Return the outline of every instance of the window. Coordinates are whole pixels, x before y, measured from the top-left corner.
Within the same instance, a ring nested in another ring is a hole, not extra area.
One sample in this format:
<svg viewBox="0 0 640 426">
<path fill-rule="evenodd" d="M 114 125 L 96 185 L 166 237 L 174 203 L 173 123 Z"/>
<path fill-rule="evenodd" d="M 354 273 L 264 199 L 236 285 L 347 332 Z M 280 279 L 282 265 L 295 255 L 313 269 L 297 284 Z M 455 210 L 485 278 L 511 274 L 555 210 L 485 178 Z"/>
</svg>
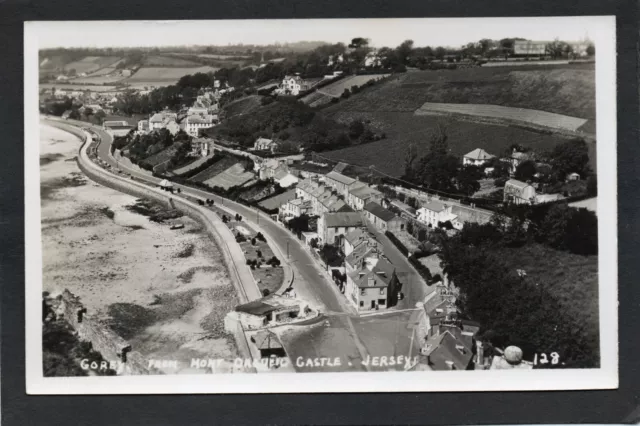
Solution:
<svg viewBox="0 0 640 426">
<path fill-rule="evenodd" d="M 364 307 L 364 302 L 362 301 L 360 301 L 359 304 L 360 307 Z"/>
<path fill-rule="evenodd" d="M 360 295 L 363 296 L 366 294 L 366 289 L 362 288 L 360 290 Z"/>
<path fill-rule="evenodd" d="M 384 295 L 385 293 L 385 288 L 380 288 L 380 295 Z"/>
<path fill-rule="evenodd" d="M 386 304 L 386 300 L 384 299 L 379 299 L 378 302 L 379 305 L 384 305 Z"/>
</svg>

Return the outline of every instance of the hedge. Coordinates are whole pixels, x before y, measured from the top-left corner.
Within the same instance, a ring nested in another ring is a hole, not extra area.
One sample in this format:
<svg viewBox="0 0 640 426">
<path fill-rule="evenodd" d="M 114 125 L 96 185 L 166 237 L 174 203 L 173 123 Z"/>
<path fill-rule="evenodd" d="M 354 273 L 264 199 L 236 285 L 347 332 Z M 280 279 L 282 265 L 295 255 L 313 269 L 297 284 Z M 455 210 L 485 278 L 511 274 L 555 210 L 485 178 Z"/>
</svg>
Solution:
<svg viewBox="0 0 640 426">
<path fill-rule="evenodd" d="M 405 256 L 409 256 L 409 251 L 405 245 L 393 234 L 389 231 L 386 231 L 385 234 L 394 244 Z"/>
</svg>

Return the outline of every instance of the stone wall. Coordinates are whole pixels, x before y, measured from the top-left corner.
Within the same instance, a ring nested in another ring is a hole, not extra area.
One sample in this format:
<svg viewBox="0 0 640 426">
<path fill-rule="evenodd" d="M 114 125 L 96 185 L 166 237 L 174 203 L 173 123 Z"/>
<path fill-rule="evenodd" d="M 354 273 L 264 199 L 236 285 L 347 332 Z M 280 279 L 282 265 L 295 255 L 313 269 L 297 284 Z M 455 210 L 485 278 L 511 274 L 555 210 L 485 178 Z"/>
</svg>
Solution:
<svg viewBox="0 0 640 426">
<path fill-rule="evenodd" d="M 115 369 L 119 375 L 146 374 L 152 373 L 147 367 L 146 359 L 138 352 L 134 352 L 130 344 L 107 326 L 93 317 L 77 296 L 66 289 L 62 294 L 62 303 L 61 310 L 65 319 L 77 332 L 80 339 L 91 343 L 94 350 L 98 351 L 106 361 L 118 365 Z"/>
</svg>

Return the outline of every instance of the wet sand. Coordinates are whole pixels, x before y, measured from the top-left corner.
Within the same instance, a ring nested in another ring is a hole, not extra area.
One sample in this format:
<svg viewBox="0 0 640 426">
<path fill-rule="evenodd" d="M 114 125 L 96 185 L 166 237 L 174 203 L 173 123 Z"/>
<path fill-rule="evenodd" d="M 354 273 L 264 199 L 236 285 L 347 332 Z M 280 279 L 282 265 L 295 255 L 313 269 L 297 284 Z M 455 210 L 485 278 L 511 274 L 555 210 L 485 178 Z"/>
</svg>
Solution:
<svg viewBox="0 0 640 426">
<path fill-rule="evenodd" d="M 219 249 L 199 224 L 185 216 L 162 223 L 154 223 L 146 216 L 130 211 L 127 207 L 135 204 L 137 199 L 89 181 L 79 169 L 75 160 L 80 143 L 74 136 L 56 128 L 41 125 L 40 155 L 43 262 L 43 290 L 56 295 L 66 288 L 81 298 L 89 313 L 98 316 L 132 344 L 133 349 L 152 359 L 178 360 L 180 369 L 166 372 L 188 372 L 191 357 L 228 358 L 236 357 L 237 351 L 233 337 L 224 333 L 223 317 L 239 303 Z M 185 227 L 179 230 L 169 230 L 172 223 L 183 223 Z"/>
</svg>

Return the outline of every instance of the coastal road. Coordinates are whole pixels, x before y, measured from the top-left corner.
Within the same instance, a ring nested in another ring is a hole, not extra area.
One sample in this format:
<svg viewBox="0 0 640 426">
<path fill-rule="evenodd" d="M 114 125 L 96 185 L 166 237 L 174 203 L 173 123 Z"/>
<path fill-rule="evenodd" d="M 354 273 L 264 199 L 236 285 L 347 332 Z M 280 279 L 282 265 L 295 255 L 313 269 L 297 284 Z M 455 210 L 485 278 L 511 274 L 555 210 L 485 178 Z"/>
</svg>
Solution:
<svg viewBox="0 0 640 426">
<path fill-rule="evenodd" d="M 262 212 L 209 192 L 174 183 L 174 188 L 180 188 L 183 194 L 205 199 L 209 198 L 229 209 L 236 212 L 262 232 L 276 244 L 282 253 L 289 253 L 289 262 L 294 270 L 294 280 L 293 287 L 297 295 L 328 314 L 356 314 L 355 310 L 340 292 L 337 287 L 320 268 L 315 259 L 301 243 L 281 225 Z M 80 127 L 89 128 L 102 138 L 98 148 L 98 157 L 113 167 L 133 176 L 137 179 L 158 185 L 162 179 L 154 177 L 116 161 L 110 153 L 110 148 L 113 138 L 101 128 L 85 122 L 70 120 L 61 121 Z"/>
</svg>

